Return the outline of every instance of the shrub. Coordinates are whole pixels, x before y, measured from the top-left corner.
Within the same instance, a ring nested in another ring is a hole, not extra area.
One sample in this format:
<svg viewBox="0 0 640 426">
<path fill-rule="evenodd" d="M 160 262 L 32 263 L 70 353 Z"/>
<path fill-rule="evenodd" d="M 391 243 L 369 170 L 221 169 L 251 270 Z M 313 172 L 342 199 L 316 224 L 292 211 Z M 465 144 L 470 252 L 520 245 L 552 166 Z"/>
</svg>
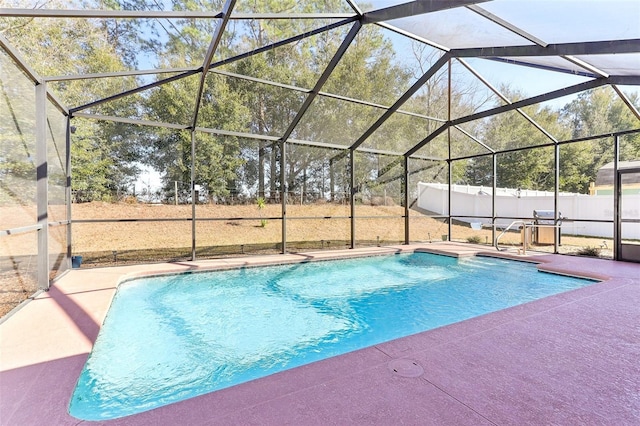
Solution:
<svg viewBox="0 0 640 426">
<path fill-rule="evenodd" d="M 577 251 L 577 254 L 583 256 L 596 257 L 600 257 L 600 248 L 596 247 L 587 246 L 582 248 Z"/>
<path fill-rule="evenodd" d="M 474 236 L 467 237 L 467 242 L 475 244 L 481 244 L 482 240 L 480 236 L 478 235 L 472 235 Z"/>
<path fill-rule="evenodd" d="M 262 217 L 262 210 L 265 208 L 266 204 L 266 200 L 262 197 L 258 197 L 256 201 L 257 207 L 260 213 L 260 216 Z M 267 224 L 267 219 L 261 218 L 261 219 L 260 222 L 260 226 L 264 228 Z"/>
</svg>

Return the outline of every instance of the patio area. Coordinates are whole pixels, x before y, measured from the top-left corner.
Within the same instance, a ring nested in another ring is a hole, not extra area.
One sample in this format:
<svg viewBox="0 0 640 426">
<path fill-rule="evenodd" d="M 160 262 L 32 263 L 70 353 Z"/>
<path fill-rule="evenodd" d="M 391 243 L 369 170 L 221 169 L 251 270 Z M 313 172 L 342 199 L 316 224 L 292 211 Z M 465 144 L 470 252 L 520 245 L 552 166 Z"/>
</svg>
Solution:
<svg viewBox="0 0 640 426">
<path fill-rule="evenodd" d="M 589 286 L 458 323 L 366 348 L 136 415 L 104 422 L 85 422 L 70 416 L 67 411 L 73 388 L 95 340 L 118 285 L 123 278 L 159 273 L 272 264 L 419 250 L 462 257 L 486 251 L 486 247 L 444 242 L 438 243 L 211 260 L 75 270 L 70 271 L 50 288 L 0 324 L 0 423 L 14 425 L 69 425 L 86 424 L 132 425 L 295 424 L 424 424 L 444 425 L 605 424 L 629 425 L 640 423 L 640 264 L 599 259 L 534 253 L 526 257 L 492 251 L 485 253 L 539 262 L 543 270 L 603 280 Z"/>
</svg>

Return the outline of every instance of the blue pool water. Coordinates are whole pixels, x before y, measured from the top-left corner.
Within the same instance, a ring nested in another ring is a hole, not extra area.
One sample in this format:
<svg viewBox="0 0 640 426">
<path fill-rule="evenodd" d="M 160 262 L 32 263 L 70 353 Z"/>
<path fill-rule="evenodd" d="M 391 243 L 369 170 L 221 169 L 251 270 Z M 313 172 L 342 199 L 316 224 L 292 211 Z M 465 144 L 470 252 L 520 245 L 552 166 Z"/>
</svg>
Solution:
<svg viewBox="0 0 640 426">
<path fill-rule="evenodd" d="M 79 379 L 70 404 L 70 414 L 84 420 L 112 419 L 144 411 L 335 355 L 427 330 L 590 284 L 592 281 L 538 272 L 533 264 L 482 257 L 460 259 L 423 253 L 388 256 L 137 279 L 123 284 L 119 287 L 93 349 Z"/>
</svg>

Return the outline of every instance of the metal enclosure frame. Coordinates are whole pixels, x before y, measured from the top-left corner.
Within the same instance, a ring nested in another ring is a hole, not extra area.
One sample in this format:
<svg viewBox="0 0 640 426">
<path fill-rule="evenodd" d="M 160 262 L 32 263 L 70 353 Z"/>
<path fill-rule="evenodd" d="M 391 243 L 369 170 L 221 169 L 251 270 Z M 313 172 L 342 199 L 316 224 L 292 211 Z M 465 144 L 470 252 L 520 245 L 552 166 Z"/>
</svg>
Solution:
<svg viewBox="0 0 640 426">
<path fill-rule="evenodd" d="M 280 148 L 280 192 L 282 229 L 281 252 L 287 253 L 287 199 L 286 158 L 288 145 L 303 145 L 342 150 L 344 156 L 348 156 L 350 191 L 350 248 L 356 247 L 355 154 L 361 152 L 397 156 L 402 159 L 401 194 L 404 210 L 404 244 L 410 243 L 409 192 L 409 160 L 413 158 L 428 159 L 419 155 L 419 151 L 442 134 L 446 134 L 449 148 L 447 162 L 449 189 L 452 184 L 452 161 L 491 155 L 493 169 L 492 224 L 498 219 L 495 202 L 497 155 L 508 151 L 495 151 L 475 138 L 490 153 L 451 158 L 451 128 L 463 131 L 460 125 L 514 110 L 551 142 L 530 149 L 554 147 L 554 206 L 557 224 L 560 170 L 559 147 L 564 144 L 605 137 L 614 137 L 615 161 L 614 171 L 618 177 L 619 136 L 640 132 L 636 129 L 585 138 L 560 141 L 524 112 L 522 108 L 599 87 L 610 85 L 640 122 L 640 112 L 616 85 L 640 85 L 640 72 L 633 75 L 610 75 L 576 56 L 589 55 L 640 53 L 640 39 L 561 43 L 550 44 L 478 6 L 479 0 L 458 0 L 447 2 L 411 2 L 363 13 L 353 1 L 347 1 L 354 13 L 306 14 L 234 13 L 235 0 L 227 0 L 221 12 L 133 11 L 28 9 L 0 8 L 0 16 L 6 17 L 75 18 L 185 18 L 216 19 L 220 21 L 201 66 L 195 70 L 190 68 L 130 71 L 87 75 L 38 76 L 6 38 L 0 35 L 0 47 L 33 82 L 36 95 L 37 191 L 37 223 L 28 227 L 0 230 L 0 236 L 38 230 L 38 282 L 41 289 L 49 288 L 48 207 L 48 178 L 46 148 L 47 103 L 51 102 L 67 117 L 66 136 L 66 174 L 67 264 L 73 252 L 71 222 L 71 212 L 71 166 L 72 118 L 78 117 L 187 130 L 191 137 L 191 222 L 192 236 L 191 259 L 196 260 L 196 192 L 195 157 L 197 132 L 235 136 L 272 142 Z M 207 73 L 232 74 L 217 69 L 224 65 L 351 24 L 351 29 L 313 87 L 309 89 L 236 74 L 232 77 L 306 93 L 306 98 L 282 136 L 276 137 L 197 127 L 199 111 Z M 321 91 L 360 30 L 366 25 L 376 25 L 440 49 L 443 55 L 407 90 L 391 105 L 382 105 Z M 532 43 L 528 45 L 454 49 L 446 47 L 396 27 L 387 21 L 461 7 L 471 11 Z M 482 58 L 519 64 L 519 57 L 558 56 L 578 67 L 580 71 L 535 65 L 539 68 L 585 76 L 591 80 L 553 91 L 512 102 L 467 63 L 464 58 Z M 191 123 L 161 123 L 86 114 L 83 110 L 197 74 L 201 77 Z M 318 95 L 385 110 L 383 114 L 349 146 L 334 145 L 317 141 L 303 141 L 291 138 L 302 118 Z M 306 33 L 297 35 L 218 62 L 212 61 L 227 23 L 231 20 L 250 19 L 303 19 L 334 19 L 338 21 Z M 66 107 L 47 89 L 47 82 L 56 81 L 109 78 L 116 76 L 137 76 L 175 72 L 179 74 L 82 105 Z M 441 122 L 440 126 L 404 152 L 389 152 L 363 147 L 364 142 L 394 114 L 403 114 Z M 454 60 L 464 66 L 505 104 L 500 106 L 454 119 L 451 114 L 451 65 Z M 410 98 L 446 64 L 449 90 L 447 120 L 440 120 L 400 109 Z M 620 221 L 616 197 L 615 216 L 616 259 L 619 253 Z M 449 191 L 447 223 L 449 240 L 451 236 L 452 216 L 451 191 Z M 556 227 L 554 252 L 558 252 L 559 231 Z M 615 190 L 617 195 L 620 184 L 616 178 Z"/>
<path fill-rule="evenodd" d="M 621 198 L 623 197 L 622 178 L 624 174 L 640 174 L 640 168 L 628 168 L 620 169 L 616 163 L 614 170 L 614 242 L 615 246 L 614 253 L 614 259 L 620 261 L 630 261 L 640 263 L 640 245 L 636 244 L 633 246 L 635 250 L 625 249 L 623 242 L 622 227 L 622 223 L 635 223 L 640 225 L 640 220 L 623 219 L 622 214 L 622 207 Z M 616 147 L 619 143 L 619 139 L 616 135 Z M 626 245 L 631 247 L 632 245 Z"/>
</svg>

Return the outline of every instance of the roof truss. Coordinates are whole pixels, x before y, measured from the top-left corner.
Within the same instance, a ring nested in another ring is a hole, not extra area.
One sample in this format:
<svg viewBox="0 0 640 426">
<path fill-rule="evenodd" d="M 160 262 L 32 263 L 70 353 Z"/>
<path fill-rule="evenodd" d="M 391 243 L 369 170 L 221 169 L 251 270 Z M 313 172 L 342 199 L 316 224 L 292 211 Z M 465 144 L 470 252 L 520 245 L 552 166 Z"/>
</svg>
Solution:
<svg viewBox="0 0 640 426">
<path fill-rule="evenodd" d="M 179 124 L 153 123 L 156 125 L 179 129 L 189 129 L 220 134 L 225 131 L 197 127 L 198 114 L 207 74 L 211 72 L 306 93 L 307 97 L 284 133 L 278 140 L 297 143 L 291 136 L 314 99 L 319 95 L 367 106 L 384 109 L 384 114 L 347 148 L 352 150 L 371 151 L 360 146 L 394 114 L 404 114 L 442 122 L 442 125 L 402 155 L 412 156 L 446 130 L 454 126 L 486 149 L 492 149 L 459 127 L 464 123 L 515 110 L 554 143 L 559 142 L 523 111 L 523 107 L 543 102 L 609 84 L 639 121 L 640 112 L 616 85 L 640 85 L 640 75 L 612 75 L 589 62 L 585 57 L 596 55 L 631 54 L 640 53 L 640 38 L 551 44 L 479 6 L 484 0 L 456 0 L 450 1 L 420 0 L 363 13 L 354 1 L 346 0 L 353 13 L 240 13 L 232 10 L 236 0 L 227 0 L 222 11 L 152 11 L 35 9 L 1 8 L 0 13 L 3 17 L 140 19 L 216 19 L 221 21 L 212 37 L 201 67 L 151 70 L 132 70 L 81 75 L 39 76 L 31 70 L 10 43 L 0 35 L 0 45 L 35 83 L 51 81 L 69 81 L 86 79 L 128 77 L 156 74 L 176 74 L 166 78 L 67 110 L 52 93 L 48 93 L 49 99 L 65 113 L 77 116 L 87 116 L 81 112 L 95 106 L 195 75 L 201 76 L 195 109 L 190 123 Z M 443 52 L 441 58 L 392 105 L 387 106 L 324 92 L 322 88 L 361 28 L 367 24 L 376 24 L 418 42 L 427 44 Z M 312 89 L 303 88 L 217 70 L 219 67 L 344 26 L 354 25 Z M 449 61 L 455 58 L 507 105 L 501 106 L 452 120 L 442 120 L 402 110 L 402 105 L 406 102 Z M 454 8 L 464 8 L 501 27 L 531 42 L 531 45 L 478 47 L 453 49 L 423 38 L 388 22 L 395 20 Z M 592 80 L 512 103 L 468 64 L 464 58 L 481 58 L 588 77 Z M 213 63 L 213 57 L 227 23 L 231 20 L 259 20 L 263 19 L 312 19 L 337 20 L 331 24 Z M 566 68 L 528 63 L 526 57 L 558 57 L 573 65 Z M 242 134 L 242 137 L 267 139 L 271 137 Z M 332 144 L 304 141 L 304 143 L 327 147 Z M 239 136 L 236 131 L 228 134 Z M 583 71 L 575 71 L 576 65 Z"/>
</svg>

